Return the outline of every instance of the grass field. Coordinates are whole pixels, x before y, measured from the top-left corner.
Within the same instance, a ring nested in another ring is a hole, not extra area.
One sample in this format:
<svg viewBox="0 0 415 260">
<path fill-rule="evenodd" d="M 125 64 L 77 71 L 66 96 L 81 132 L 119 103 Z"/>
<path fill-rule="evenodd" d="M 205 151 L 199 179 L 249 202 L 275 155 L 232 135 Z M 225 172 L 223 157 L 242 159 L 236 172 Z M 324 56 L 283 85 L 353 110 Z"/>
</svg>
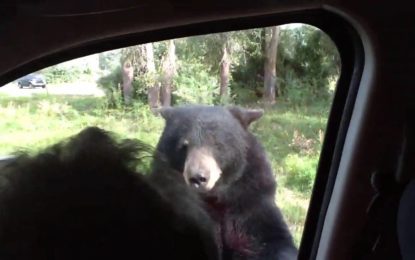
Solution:
<svg viewBox="0 0 415 260">
<path fill-rule="evenodd" d="M 42 95 L 14 98 L 3 95 L 0 98 L 0 155 L 8 155 L 20 150 L 36 151 L 76 133 L 88 126 L 98 126 L 116 133 L 124 137 L 137 138 L 152 145 L 156 144 L 165 122 L 160 118 L 153 116 L 145 105 L 137 104 L 128 109 L 108 109 L 105 98 L 73 96 L 50 96 Z M 273 167 L 278 183 L 278 190 L 276 199 L 294 235 L 296 243 L 300 242 L 304 221 L 308 206 L 310 194 L 326 124 L 329 107 L 325 104 L 316 104 L 312 106 L 292 106 L 279 102 L 275 107 L 267 109 L 263 118 L 254 124 L 251 129 L 258 137 L 265 147 Z"/>
</svg>

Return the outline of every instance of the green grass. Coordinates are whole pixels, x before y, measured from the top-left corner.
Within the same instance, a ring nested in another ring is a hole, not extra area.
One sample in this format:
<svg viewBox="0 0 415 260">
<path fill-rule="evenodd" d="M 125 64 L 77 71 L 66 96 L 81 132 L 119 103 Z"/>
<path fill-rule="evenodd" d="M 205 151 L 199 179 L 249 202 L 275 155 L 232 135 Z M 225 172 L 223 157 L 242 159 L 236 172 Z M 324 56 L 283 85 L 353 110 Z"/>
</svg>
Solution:
<svg viewBox="0 0 415 260">
<path fill-rule="evenodd" d="M 278 186 L 277 190 L 276 201 L 283 213 L 294 236 L 296 244 L 299 245 L 303 229 L 305 218 L 307 211 L 318 160 L 325 131 L 329 109 L 329 104 L 320 103 L 312 106 L 294 107 L 287 103 L 280 102 L 272 108 L 266 109 L 264 116 L 251 127 L 252 130 L 260 140 L 265 148 L 272 165 Z"/>
<path fill-rule="evenodd" d="M 75 134 L 88 126 L 97 126 L 114 132 L 124 137 L 137 138 L 151 145 L 156 145 L 165 122 L 159 117 L 153 116 L 146 105 L 138 104 L 128 109 L 107 109 L 106 100 L 102 98 L 73 96 L 47 96 L 43 95 L 14 98 L 0 95 L 0 155 L 12 154 L 17 150 L 24 150 L 35 151 Z M 295 107 L 285 103 L 278 103 L 272 108 L 266 109 L 264 116 L 250 127 L 263 144 L 271 161 L 278 184 L 276 201 L 281 208 L 298 245 L 300 241 L 309 201 L 311 187 L 314 179 L 315 169 L 321 148 L 322 138 L 324 134 L 328 112 L 328 105 L 318 104 L 311 106 Z"/>
<path fill-rule="evenodd" d="M 0 155 L 12 153 L 17 150 L 24 149 L 37 150 L 75 134 L 88 126 L 98 126 L 117 133 L 123 136 L 131 138 L 138 138 L 145 142 L 153 144 L 157 142 L 161 130 L 164 124 L 163 120 L 152 116 L 149 110 L 146 106 L 137 105 L 127 110 L 117 110 L 105 109 L 106 105 L 105 99 L 89 97 L 63 96 L 59 96 L 49 97 L 43 96 L 11 98 L 0 96 Z"/>
</svg>

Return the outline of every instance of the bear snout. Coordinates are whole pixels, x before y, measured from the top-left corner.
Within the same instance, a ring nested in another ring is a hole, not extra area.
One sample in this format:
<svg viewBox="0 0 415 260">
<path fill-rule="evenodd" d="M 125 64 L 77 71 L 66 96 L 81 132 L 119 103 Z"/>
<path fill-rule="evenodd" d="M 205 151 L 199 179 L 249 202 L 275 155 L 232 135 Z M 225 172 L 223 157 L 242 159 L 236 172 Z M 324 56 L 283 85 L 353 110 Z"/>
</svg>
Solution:
<svg viewBox="0 0 415 260">
<path fill-rule="evenodd" d="M 198 188 L 207 184 L 208 180 L 208 176 L 205 174 L 201 172 L 194 172 L 196 173 L 191 173 L 191 175 L 189 177 L 189 181 L 190 185 L 196 188 Z"/>
<path fill-rule="evenodd" d="M 220 168 L 212 153 L 209 148 L 203 147 L 199 147 L 190 149 L 187 155 L 185 162 L 183 176 L 187 184 L 192 187 L 196 188 L 200 191 L 207 191 L 211 190 L 219 179 L 222 173 Z"/>
</svg>

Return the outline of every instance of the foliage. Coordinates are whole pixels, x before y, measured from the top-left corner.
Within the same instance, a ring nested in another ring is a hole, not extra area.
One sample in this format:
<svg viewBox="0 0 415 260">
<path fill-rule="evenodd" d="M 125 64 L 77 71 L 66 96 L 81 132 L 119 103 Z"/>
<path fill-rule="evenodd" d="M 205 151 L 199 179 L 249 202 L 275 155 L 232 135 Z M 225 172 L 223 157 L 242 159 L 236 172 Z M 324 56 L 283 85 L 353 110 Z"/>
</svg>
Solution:
<svg viewBox="0 0 415 260">
<path fill-rule="evenodd" d="M 41 70 L 41 73 L 45 76 L 47 84 L 69 83 L 86 80 L 86 81 L 90 81 L 92 73 L 91 69 L 87 67 L 87 68 L 82 69 L 74 66 L 65 68 L 63 67 L 56 66 L 52 66 Z"/>
<path fill-rule="evenodd" d="M 105 52 L 99 54 L 99 68 L 103 71 L 111 71 L 119 67 L 119 63 L 121 56 L 121 51 L 120 49 L 116 49 L 118 50 L 114 50 Z"/>
<path fill-rule="evenodd" d="M 314 157 L 307 156 L 303 156 L 296 154 L 289 154 L 284 161 L 284 166 L 287 176 L 286 183 L 288 187 L 292 188 L 301 192 L 310 192 L 312 188 L 314 182 L 317 165 L 318 158 Z"/>
<path fill-rule="evenodd" d="M 329 86 L 332 79 L 338 77 L 340 70 L 340 58 L 334 43 L 321 31 L 313 27 L 304 25 L 300 27 L 281 31 L 277 65 L 277 75 L 279 75 L 279 83 L 282 96 L 292 103 L 298 104 L 300 102 L 305 102 L 310 103 L 316 100 L 328 100 L 331 95 Z"/>
<path fill-rule="evenodd" d="M 133 86 L 135 99 L 140 101 L 141 102 L 146 102 L 147 100 L 147 95 L 149 86 L 151 86 L 155 84 L 158 84 L 157 80 L 157 76 L 156 74 L 147 72 L 146 74 L 137 76 L 134 77 Z"/>
<path fill-rule="evenodd" d="M 199 102 L 211 104 L 224 103 L 256 103 L 262 99 L 263 91 L 265 32 L 262 28 L 247 30 L 175 39 L 178 70 L 173 99 L 177 104 L 193 102 Z M 328 101 L 332 94 L 332 84 L 338 76 L 340 71 L 340 58 L 332 41 L 321 31 L 311 26 L 304 25 L 296 27 L 281 27 L 277 58 L 277 102 L 284 100 L 294 105 L 309 104 L 316 102 Z M 135 98 L 143 102 L 146 102 L 148 86 L 153 86 L 159 82 L 160 65 L 167 50 L 166 42 L 157 42 L 152 44 L 154 51 L 155 75 L 144 73 L 142 67 L 145 62 L 143 50 L 139 45 L 121 49 L 121 60 L 128 58 L 132 60 L 135 67 L 134 83 Z M 230 90 L 232 94 L 228 100 L 219 100 L 218 94 L 219 76 L 219 70 L 222 48 L 225 43 L 230 51 L 231 63 Z M 113 59 L 120 56 L 111 53 Z M 104 64 L 112 64 L 107 59 Z M 118 66 L 112 70 L 118 70 Z M 110 101 L 113 96 L 109 95 Z M 211 91 L 212 95 L 206 92 Z M 113 73 L 113 77 L 117 78 Z"/>
<path fill-rule="evenodd" d="M 159 85 L 161 80 L 161 66 L 162 60 L 165 56 L 167 52 L 167 42 L 157 42 L 153 43 L 150 43 L 152 48 L 152 53 L 154 64 L 154 72 L 149 67 L 149 63 L 147 55 L 145 45 L 141 45 L 128 47 L 121 50 L 120 63 L 122 64 L 124 61 L 129 60 L 131 61 L 134 68 L 134 76 L 133 84 L 134 94 L 133 98 L 142 102 L 147 102 L 147 96 L 149 88 Z"/>
<path fill-rule="evenodd" d="M 190 103 L 209 104 L 213 104 L 217 98 L 216 94 L 218 86 L 216 78 L 211 76 L 207 72 L 205 67 L 203 64 L 194 62 L 196 63 L 180 63 L 179 66 L 178 77 L 177 75 L 174 81 L 175 88 L 173 92 L 173 104 L 186 104 Z"/>
<path fill-rule="evenodd" d="M 264 65 L 265 59 L 263 55 L 263 29 L 254 29 L 239 32 L 237 35 L 240 39 L 240 43 L 242 47 L 240 50 L 239 59 L 236 61 L 232 71 L 232 77 L 233 81 L 231 84 L 231 88 L 237 95 L 237 103 L 252 102 L 262 97 Z M 249 96 L 244 96 L 244 94 L 249 94 Z M 250 95 L 251 100 L 247 99 Z"/>
<path fill-rule="evenodd" d="M 212 75 L 218 75 L 219 67 L 219 63 L 221 56 L 221 43 L 219 34 L 209 34 L 211 35 L 206 35 L 191 37 L 180 39 L 176 41 L 176 52 L 178 59 L 184 61 L 188 61 L 192 63 L 197 63 L 204 64 L 206 72 Z"/>
<path fill-rule="evenodd" d="M 328 36 L 321 31 L 311 26 L 303 25 L 295 28 L 287 28 L 283 27 L 280 33 L 277 58 L 277 87 L 279 99 L 284 99 L 294 104 L 299 104 L 299 102 L 305 102 L 309 104 L 318 100 L 328 100 L 331 96 L 330 84 L 333 80 L 337 79 L 340 72 L 340 59 L 335 46 Z M 232 72 L 232 89 L 237 92 L 241 89 L 246 89 L 255 94 L 254 100 L 262 98 L 264 57 L 263 53 L 264 45 L 264 33 L 263 28 L 243 31 L 238 34 L 238 42 L 242 47 Z"/>
<path fill-rule="evenodd" d="M 122 80 L 121 69 L 118 65 L 118 67 L 114 69 L 108 74 L 99 78 L 97 82 L 98 86 L 102 88 L 106 94 L 108 107 L 115 108 L 122 106 L 123 102 L 122 101 L 122 95 L 121 88 Z"/>
</svg>

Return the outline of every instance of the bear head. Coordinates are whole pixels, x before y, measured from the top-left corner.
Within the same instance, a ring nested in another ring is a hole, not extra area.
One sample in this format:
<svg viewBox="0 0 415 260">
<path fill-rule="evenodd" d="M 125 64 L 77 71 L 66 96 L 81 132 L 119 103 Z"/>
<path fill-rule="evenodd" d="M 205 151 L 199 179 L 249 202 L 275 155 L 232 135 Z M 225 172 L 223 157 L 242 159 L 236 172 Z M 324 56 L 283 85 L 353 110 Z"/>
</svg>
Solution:
<svg viewBox="0 0 415 260">
<path fill-rule="evenodd" d="M 178 107 L 167 107 L 159 109 L 159 112 L 165 120 L 166 124 L 158 145 L 157 150 L 162 156 L 165 156 L 170 165 L 182 175 L 185 181 L 189 186 L 202 193 L 208 193 L 214 190 L 219 190 L 228 186 L 241 177 L 244 168 L 246 164 L 246 154 L 249 147 L 248 126 L 263 115 L 263 110 L 251 109 L 246 109 L 238 107 L 206 106 L 194 105 Z"/>
</svg>

